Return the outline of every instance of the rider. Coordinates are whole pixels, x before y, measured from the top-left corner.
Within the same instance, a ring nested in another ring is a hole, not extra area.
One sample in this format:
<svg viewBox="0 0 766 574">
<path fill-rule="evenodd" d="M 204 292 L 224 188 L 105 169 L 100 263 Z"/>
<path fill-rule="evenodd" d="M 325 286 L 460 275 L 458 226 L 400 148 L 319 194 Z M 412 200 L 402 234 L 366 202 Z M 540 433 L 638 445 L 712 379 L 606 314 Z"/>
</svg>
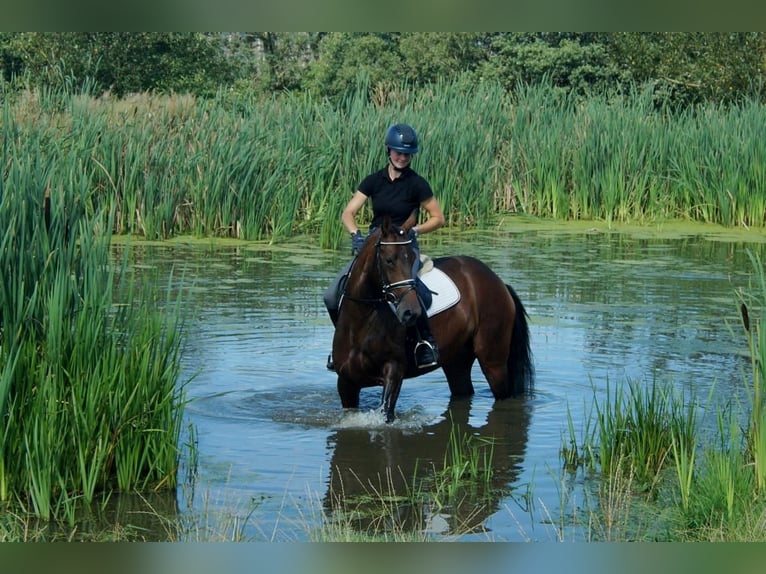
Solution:
<svg viewBox="0 0 766 574">
<path fill-rule="evenodd" d="M 413 155 L 419 151 L 419 139 L 413 127 L 407 124 L 394 124 L 388 130 L 385 137 L 385 145 L 388 158 L 387 166 L 365 177 L 343 211 L 341 219 L 344 226 L 351 235 L 352 253 L 357 254 L 366 240 L 356 222 L 356 216 L 368 198 L 372 199 L 373 218 L 370 227 L 370 232 L 380 225 L 387 214 L 395 225 L 402 225 L 412 213 L 422 208 L 429 215 L 426 220 L 412 228 L 414 238 L 413 247 L 418 256 L 417 236 L 433 231 L 445 224 L 445 218 L 439 203 L 435 197 L 428 181 L 414 171 L 410 166 Z M 418 369 L 438 365 L 438 351 L 430 327 L 425 307 L 415 325 L 419 340 L 415 349 L 415 359 Z M 325 292 L 324 301 L 334 325 L 337 321 L 340 291 L 339 285 L 350 269 L 350 262 Z M 327 369 L 334 370 L 331 354 L 328 358 Z"/>
</svg>

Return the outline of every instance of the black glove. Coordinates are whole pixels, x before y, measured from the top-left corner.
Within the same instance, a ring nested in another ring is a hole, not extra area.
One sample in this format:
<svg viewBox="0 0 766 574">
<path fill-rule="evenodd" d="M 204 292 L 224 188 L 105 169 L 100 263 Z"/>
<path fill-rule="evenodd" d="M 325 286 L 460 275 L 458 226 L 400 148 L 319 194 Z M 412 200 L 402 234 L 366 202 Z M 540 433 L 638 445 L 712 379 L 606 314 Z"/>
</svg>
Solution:
<svg viewBox="0 0 766 574">
<path fill-rule="evenodd" d="M 356 233 L 352 234 L 351 237 L 352 251 L 352 255 L 358 255 L 362 248 L 365 242 L 365 238 L 362 234 L 360 230 L 357 230 Z"/>
</svg>

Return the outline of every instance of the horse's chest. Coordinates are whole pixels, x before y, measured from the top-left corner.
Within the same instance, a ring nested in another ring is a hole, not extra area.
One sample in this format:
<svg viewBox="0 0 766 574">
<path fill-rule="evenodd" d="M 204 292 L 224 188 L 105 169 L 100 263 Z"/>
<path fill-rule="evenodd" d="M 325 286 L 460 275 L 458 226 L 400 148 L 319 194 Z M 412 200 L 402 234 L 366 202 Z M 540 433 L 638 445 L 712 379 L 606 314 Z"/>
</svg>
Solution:
<svg viewBox="0 0 766 574">
<path fill-rule="evenodd" d="M 387 345 L 379 345 L 374 344 L 351 349 L 348 360 L 348 368 L 353 377 L 358 381 L 365 380 L 365 386 L 381 384 L 387 378 L 401 378 L 403 374 L 404 357 L 403 346 L 401 350 Z"/>
</svg>

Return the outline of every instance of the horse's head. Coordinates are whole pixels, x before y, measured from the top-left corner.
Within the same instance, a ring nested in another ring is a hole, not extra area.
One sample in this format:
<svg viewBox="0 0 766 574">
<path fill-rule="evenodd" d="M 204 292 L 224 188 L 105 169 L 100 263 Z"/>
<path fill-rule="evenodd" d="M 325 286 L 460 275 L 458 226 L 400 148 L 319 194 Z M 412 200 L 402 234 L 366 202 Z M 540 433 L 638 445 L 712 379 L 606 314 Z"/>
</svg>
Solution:
<svg viewBox="0 0 766 574">
<path fill-rule="evenodd" d="M 369 238 L 367 248 L 372 249 L 374 244 L 376 271 L 370 275 L 379 281 L 382 297 L 402 324 L 412 326 L 421 313 L 421 306 L 415 289 L 416 255 L 413 245 L 413 236 L 407 226 L 399 227 L 393 224 L 390 218 L 386 217 L 382 225 Z"/>
</svg>

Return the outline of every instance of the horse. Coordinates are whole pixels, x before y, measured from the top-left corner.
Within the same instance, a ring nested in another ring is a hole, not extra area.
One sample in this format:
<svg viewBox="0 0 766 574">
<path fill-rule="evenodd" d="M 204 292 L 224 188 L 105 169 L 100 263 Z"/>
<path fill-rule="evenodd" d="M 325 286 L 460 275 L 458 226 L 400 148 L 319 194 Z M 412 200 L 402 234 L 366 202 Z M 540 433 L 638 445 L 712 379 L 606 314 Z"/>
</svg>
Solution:
<svg viewBox="0 0 766 574">
<path fill-rule="evenodd" d="M 411 227 L 415 224 L 412 217 L 399 228 L 387 217 L 380 227 L 371 232 L 352 265 L 344 286 L 333 342 L 332 352 L 337 374 L 337 390 L 343 408 L 358 408 L 362 388 L 382 386 L 381 410 L 387 423 L 394 422 L 396 405 L 404 379 L 416 377 L 439 368 L 445 373 L 452 397 L 471 396 L 474 392 L 471 369 L 477 359 L 496 401 L 517 396 L 531 388 L 534 377 L 527 312 L 515 291 L 479 259 L 468 256 L 452 256 L 433 259 L 433 265 L 453 281 L 461 297 L 453 306 L 430 317 L 431 328 L 439 349 L 439 365 L 418 370 L 414 361 L 412 327 L 422 311 L 416 283 L 417 270 Z"/>
</svg>

